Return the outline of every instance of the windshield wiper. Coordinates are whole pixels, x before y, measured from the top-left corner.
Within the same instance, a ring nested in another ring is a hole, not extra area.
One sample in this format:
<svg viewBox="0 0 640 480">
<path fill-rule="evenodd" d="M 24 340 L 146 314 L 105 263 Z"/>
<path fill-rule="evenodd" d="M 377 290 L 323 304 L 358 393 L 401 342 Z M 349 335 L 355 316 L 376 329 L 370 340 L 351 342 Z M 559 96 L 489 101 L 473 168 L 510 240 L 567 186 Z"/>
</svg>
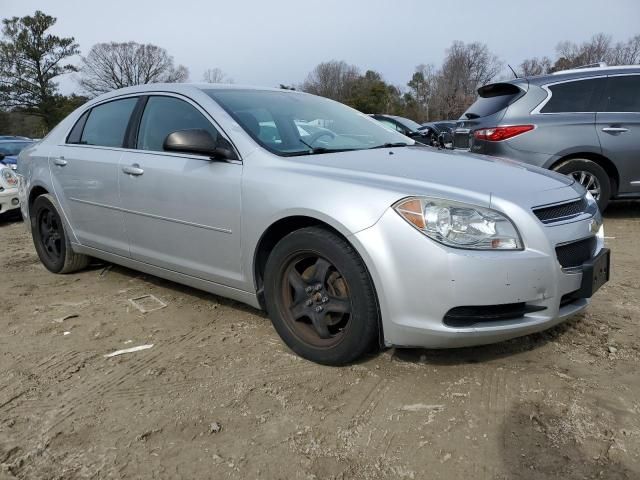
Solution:
<svg viewBox="0 0 640 480">
<path fill-rule="evenodd" d="M 371 149 L 389 148 L 396 147 L 405 147 L 410 145 L 404 142 L 389 142 L 383 144 L 368 148 Z"/>
<path fill-rule="evenodd" d="M 292 155 L 309 154 L 315 154 L 332 153 L 336 152 L 351 151 L 355 149 L 349 148 L 336 148 L 318 147 L 314 147 L 300 138 L 299 141 L 309 148 L 309 151 L 297 152 L 291 152 Z"/>
</svg>

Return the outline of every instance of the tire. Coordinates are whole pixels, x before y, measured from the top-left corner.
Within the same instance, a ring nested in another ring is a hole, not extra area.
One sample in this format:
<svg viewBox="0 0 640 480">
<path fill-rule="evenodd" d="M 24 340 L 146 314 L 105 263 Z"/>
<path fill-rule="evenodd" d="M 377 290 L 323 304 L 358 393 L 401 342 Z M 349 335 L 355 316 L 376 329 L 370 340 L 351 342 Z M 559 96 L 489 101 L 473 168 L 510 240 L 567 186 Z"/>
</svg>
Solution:
<svg viewBox="0 0 640 480">
<path fill-rule="evenodd" d="M 65 274 L 74 272 L 85 268 L 89 263 L 90 257 L 75 253 L 72 249 L 54 198 L 48 194 L 44 194 L 37 197 L 34 201 L 30 211 L 31 232 L 36 251 L 43 265 L 53 273 Z"/>
<path fill-rule="evenodd" d="M 351 245 L 338 235 L 321 227 L 308 227 L 293 232 L 284 237 L 273 249 L 266 263 L 264 279 L 264 290 L 267 309 L 275 329 L 289 348 L 304 358 L 324 365 L 342 365 L 352 362 L 377 346 L 379 315 L 374 287 L 368 272 L 361 258 Z"/>
<path fill-rule="evenodd" d="M 590 176 L 596 180 L 599 192 L 597 196 L 594 194 L 598 204 L 600 211 L 604 211 L 610 200 L 612 191 L 611 184 L 611 180 L 606 171 L 598 164 L 592 160 L 575 158 L 565 161 L 554 167 L 553 170 L 571 177 L 575 180 L 583 184 L 583 186 L 590 181 Z M 592 193 L 594 189 L 588 188 Z"/>
</svg>

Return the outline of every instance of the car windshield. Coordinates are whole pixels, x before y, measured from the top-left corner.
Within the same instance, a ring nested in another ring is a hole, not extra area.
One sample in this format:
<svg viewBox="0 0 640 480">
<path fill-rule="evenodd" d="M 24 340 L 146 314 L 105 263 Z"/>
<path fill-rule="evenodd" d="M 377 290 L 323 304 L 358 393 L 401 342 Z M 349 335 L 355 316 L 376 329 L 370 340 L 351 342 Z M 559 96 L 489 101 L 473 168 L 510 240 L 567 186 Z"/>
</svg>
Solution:
<svg viewBox="0 0 640 480">
<path fill-rule="evenodd" d="M 33 142 L 22 142 L 24 141 L 16 142 L 6 142 L 2 141 L 4 142 L 0 142 L 0 154 L 7 156 L 12 156 L 17 155 L 25 148 Z"/>
<path fill-rule="evenodd" d="M 252 138 L 271 152 L 284 156 L 318 154 L 392 146 L 413 145 L 413 141 L 398 133 L 390 131 L 368 116 L 332 100 L 307 94 L 292 92 L 242 89 L 203 90 L 232 116 Z"/>
</svg>

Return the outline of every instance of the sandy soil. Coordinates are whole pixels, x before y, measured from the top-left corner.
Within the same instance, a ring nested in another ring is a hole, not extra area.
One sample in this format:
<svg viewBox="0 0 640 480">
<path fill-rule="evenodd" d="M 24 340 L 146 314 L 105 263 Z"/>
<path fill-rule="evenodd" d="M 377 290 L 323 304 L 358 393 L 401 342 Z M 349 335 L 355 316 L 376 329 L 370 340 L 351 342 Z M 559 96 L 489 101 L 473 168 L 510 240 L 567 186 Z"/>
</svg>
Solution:
<svg viewBox="0 0 640 480">
<path fill-rule="evenodd" d="M 0 444 L 0 478 L 49 479 L 100 478 L 229 478 L 336 479 L 359 478 L 453 479 L 640 478 L 640 202 L 612 205 L 606 218 L 607 242 L 613 251 L 613 280 L 598 293 L 587 312 L 548 332 L 492 346 L 445 351 L 389 350 L 346 368 L 322 367 L 296 357 L 281 343 L 264 314 L 249 307 L 127 269 L 97 265 L 78 274 L 58 276 L 47 273 L 38 261 L 30 239 L 19 222 L 0 222 Z M 166 308 L 142 315 L 127 299 L 151 293 L 166 303 Z M 110 358 L 103 356 L 116 350 L 153 343 L 153 348 Z"/>
</svg>

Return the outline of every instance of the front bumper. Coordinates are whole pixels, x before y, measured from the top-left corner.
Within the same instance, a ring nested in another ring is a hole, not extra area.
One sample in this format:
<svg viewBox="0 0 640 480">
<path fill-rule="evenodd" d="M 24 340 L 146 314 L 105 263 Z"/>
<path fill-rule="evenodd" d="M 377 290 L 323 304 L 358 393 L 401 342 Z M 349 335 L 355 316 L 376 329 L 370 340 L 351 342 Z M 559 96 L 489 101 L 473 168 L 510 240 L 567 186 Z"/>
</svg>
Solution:
<svg viewBox="0 0 640 480">
<path fill-rule="evenodd" d="M 20 208 L 20 204 L 18 192 L 18 188 L 10 188 L 0 191 L 0 215 L 13 210 Z"/>
<path fill-rule="evenodd" d="M 448 348 L 492 343 L 540 331 L 553 326 L 584 309 L 590 303 L 588 298 L 571 298 L 570 294 L 581 289 L 583 272 L 574 270 L 570 272 L 562 269 L 555 255 L 555 244 L 591 235 L 591 219 L 550 227 L 544 225 L 530 214 L 524 228 L 520 227 L 523 222 L 515 222 L 521 229 L 526 248 L 521 251 L 473 251 L 448 248 L 431 240 L 410 226 L 390 208 L 375 225 L 354 235 L 352 240 L 361 253 L 370 271 L 377 291 L 382 317 L 385 346 Z M 512 304 L 525 303 L 532 311 L 518 318 L 480 322 L 464 327 L 454 327 L 446 324 L 444 318 L 451 309 L 463 306 L 482 306 Z M 603 247 L 603 230 L 599 229 L 596 253 Z"/>
</svg>

